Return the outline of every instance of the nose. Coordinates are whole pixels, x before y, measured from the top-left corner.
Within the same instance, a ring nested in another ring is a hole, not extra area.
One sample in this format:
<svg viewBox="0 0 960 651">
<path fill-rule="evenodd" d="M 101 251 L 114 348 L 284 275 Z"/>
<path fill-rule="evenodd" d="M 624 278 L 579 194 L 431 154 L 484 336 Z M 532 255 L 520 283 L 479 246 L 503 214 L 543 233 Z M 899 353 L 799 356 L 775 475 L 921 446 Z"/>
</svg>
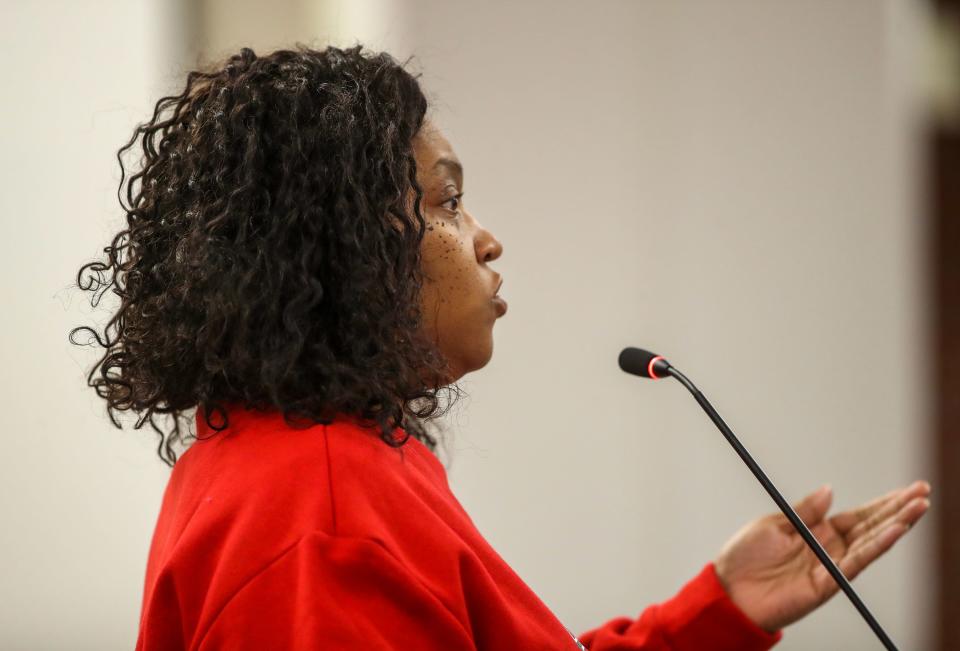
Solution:
<svg viewBox="0 0 960 651">
<path fill-rule="evenodd" d="M 492 233 L 483 227 L 479 227 L 478 235 L 475 240 L 478 260 L 485 262 L 489 262 L 495 260 L 501 256 L 503 249 L 502 244 L 494 237 Z"/>
</svg>

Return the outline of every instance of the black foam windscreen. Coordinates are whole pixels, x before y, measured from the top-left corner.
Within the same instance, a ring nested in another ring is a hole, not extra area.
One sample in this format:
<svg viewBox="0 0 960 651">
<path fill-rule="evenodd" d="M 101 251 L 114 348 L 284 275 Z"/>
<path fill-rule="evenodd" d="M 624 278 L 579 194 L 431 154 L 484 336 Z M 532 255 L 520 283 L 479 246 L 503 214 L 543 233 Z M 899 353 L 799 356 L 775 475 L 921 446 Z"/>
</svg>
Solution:
<svg viewBox="0 0 960 651">
<path fill-rule="evenodd" d="M 619 356 L 618 361 L 620 368 L 624 371 L 641 377 L 657 379 L 657 376 L 651 375 L 650 370 L 651 361 L 660 356 L 648 351 L 642 349 L 631 347 L 627 347 L 622 350 Z"/>
</svg>

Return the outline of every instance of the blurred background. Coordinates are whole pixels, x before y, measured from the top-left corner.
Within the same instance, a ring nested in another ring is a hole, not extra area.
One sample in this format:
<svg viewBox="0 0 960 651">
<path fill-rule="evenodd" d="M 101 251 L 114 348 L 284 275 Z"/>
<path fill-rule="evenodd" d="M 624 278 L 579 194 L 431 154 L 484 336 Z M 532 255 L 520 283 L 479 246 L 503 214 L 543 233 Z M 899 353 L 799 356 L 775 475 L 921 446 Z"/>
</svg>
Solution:
<svg viewBox="0 0 960 651">
<path fill-rule="evenodd" d="M 439 121 L 465 165 L 468 206 L 505 246 L 496 264 L 511 311 L 496 324 L 494 359 L 461 382 L 469 396 L 448 415 L 451 484 L 483 534 L 565 624 L 577 633 L 674 595 L 743 523 L 776 507 L 681 386 L 641 381 L 618 370 L 616 356 L 627 345 L 660 351 L 698 383 L 790 501 L 829 481 L 843 509 L 921 477 L 933 482 L 932 510 L 913 532 L 854 583 L 862 597 L 901 649 L 960 649 L 960 415 L 960 224 L 960 39 L 958 2 L 906 0 L 496 2 L 474 3 L 427 0 L 175 0 L 3 1 L 0 34 L 6 62 L 0 170 L 4 178 L 1 292 L 9 313 L 2 323 L 3 468 L 0 483 L 0 649 L 133 649 L 149 543 L 169 469 L 157 458 L 152 430 L 114 429 L 84 377 L 97 356 L 66 341 L 70 327 L 107 321 L 109 301 L 94 309 L 74 284 L 80 264 L 99 257 L 120 224 L 118 149 L 163 95 L 179 92 L 190 69 L 251 47 L 260 55 L 282 47 L 364 44 L 413 61 Z M 782 650 L 880 648 L 844 595 L 785 631 Z"/>
</svg>

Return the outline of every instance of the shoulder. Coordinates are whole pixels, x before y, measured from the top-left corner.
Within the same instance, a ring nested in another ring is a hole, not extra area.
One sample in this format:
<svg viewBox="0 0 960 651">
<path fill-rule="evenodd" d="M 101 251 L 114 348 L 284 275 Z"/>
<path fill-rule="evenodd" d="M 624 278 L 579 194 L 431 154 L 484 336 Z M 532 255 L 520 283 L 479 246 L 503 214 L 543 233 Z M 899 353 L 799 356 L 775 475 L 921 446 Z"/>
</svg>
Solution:
<svg viewBox="0 0 960 651">
<path fill-rule="evenodd" d="M 181 459 L 196 488 L 201 477 L 209 476 L 211 494 L 229 513 L 268 516 L 290 535 L 316 530 L 353 536 L 367 536 L 388 525 L 393 520 L 407 516 L 409 503 L 425 493 L 449 491 L 445 470 L 433 453 L 417 439 L 410 437 L 401 445 L 393 446 L 382 440 L 380 428 L 364 426 L 350 419 L 339 418 L 328 424 L 315 423 L 291 427 L 278 412 L 258 412 L 232 409 L 228 428 L 218 433 L 211 431 L 198 421 L 198 432 L 202 438 Z M 406 432 L 398 428 L 393 435 L 400 440 Z"/>
<path fill-rule="evenodd" d="M 378 536 L 386 530 L 402 528 L 412 519 L 422 519 L 424 507 L 433 500 L 450 493 L 445 470 L 433 453 L 420 440 L 410 437 L 401 445 L 393 446 L 382 440 L 379 429 L 363 427 L 349 422 L 337 422 L 327 426 L 325 434 L 327 469 L 336 517 L 336 533 L 349 536 Z"/>
</svg>

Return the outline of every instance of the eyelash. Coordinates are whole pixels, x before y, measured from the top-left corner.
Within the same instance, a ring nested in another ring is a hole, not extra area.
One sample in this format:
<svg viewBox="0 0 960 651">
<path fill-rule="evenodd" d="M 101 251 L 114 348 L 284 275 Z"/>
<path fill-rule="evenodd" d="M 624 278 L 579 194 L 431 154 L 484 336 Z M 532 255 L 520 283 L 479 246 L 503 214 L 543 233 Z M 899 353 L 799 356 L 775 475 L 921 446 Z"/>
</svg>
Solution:
<svg viewBox="0 0 960 651">
<path fill-rule="evenodd" d="M 442 205 L 445 205 L 455 200 L 457 201 L 457 209 L 449 209 L 455 213 L 459 213 L 459 207 L 462 202 L 462 198 L 465 193 L 461 192 L 452 196 L 445 201 L 444 201 Z"/>
</svg>

